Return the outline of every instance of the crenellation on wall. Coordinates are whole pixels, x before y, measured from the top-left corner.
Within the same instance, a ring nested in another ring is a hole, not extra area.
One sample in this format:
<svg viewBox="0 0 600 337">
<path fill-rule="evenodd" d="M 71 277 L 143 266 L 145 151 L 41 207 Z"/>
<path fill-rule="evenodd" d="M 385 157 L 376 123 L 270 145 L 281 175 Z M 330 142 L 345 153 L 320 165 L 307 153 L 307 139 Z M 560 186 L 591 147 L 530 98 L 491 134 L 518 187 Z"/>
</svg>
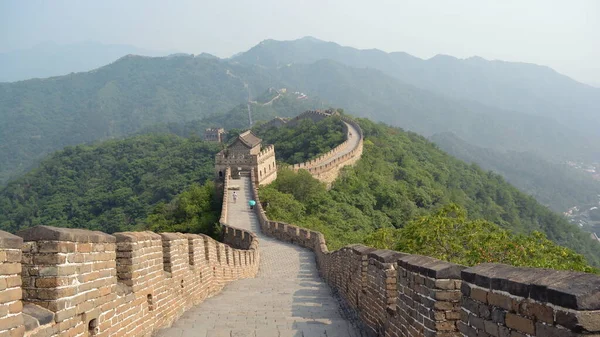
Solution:
<svg viewBox="0 0 600 337">
<path fill-rule="evenodd" d="M 23 240 L 19 237 L 0 230 L 0 336 L 3 332 L 7 336 L 19 336 L 23 334 L 25 330 L 24 325 L 24 316 L 22 312 L 23 305 L 22 300 L 21 275 L 22 269 L 21 265 L 22 253 L 21 249 Z"/>
<path fill-rule="evenodd" d="M 462 271 L 462 281 L 461 290 L 462 296 L 461 319 L 458 325 L 463 337 L 477 334 L 492 334 L 542 336 L 586 336 L 600 333 L 600 276 L 591 274 L 530 268 L 521 268 L 498 264 L 482 264 Z"/>
<path fill-rule="evenodd" d="M 301 228 L 290 224 L 269 220 L 262 209 L 257 210 L 262 232 L 266 235 L 310 249 L 314 251 L 319 273 L 343 300 L 346 307 L 355 313 L 360 320 L 359 324 L 367 336 L 404 337 L 420 336 L 457 337 L 521 337 L 546 336 L 551 337 L 600 336 L 600 275 L 532 268 L 520 268 L 496 264 L 483 264 L 470 268 L 429 257 L 376 249 L 359 245 L 352 245 L 330 252 L 322 233 Z M 257 195 L 257 188 L 253 185 L 253 194 Z"/>
</svg>

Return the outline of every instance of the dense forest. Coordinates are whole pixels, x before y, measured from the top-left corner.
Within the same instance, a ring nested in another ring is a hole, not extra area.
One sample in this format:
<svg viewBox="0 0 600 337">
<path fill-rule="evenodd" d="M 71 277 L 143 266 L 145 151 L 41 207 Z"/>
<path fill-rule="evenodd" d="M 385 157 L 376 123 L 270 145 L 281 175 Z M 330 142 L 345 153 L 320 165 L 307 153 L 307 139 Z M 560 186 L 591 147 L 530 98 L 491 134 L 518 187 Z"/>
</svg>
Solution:
<svg viewBox="0 0 600 337">
<path fill-rule="evenodd" d="M 469 165 L 446 154 L 425 138 L 414 133 L 360 119 L 360 124 L 365 134 L 364 152 L 361 160 L 353 167 L 346 167 L 330 191 L 304 171 L 298 173 L 282 170 L 273 184 L 261 189 L 261 201 L 270 203 L 267 212 L 271 218 L 294 223 L 323 232 L 334 249 L 346 244 L 361 242 L 381 228 L 402 228 L 415 219 L 429 215 L 450 204 L 455 204 L 465 210 L 469 220 L 484 219 L 514 233 L 528 234 L 538 231 L 553 241 L 584 255 L 592 265 L 600 266 L 600 245 L 590 239 L 588 234 L 571 225 L 560 215 L 553 212 L 510 185 L 498 174 L 484 171 L 475 164 Z M 289 137 L 279 141 L 287 141 Z"/>
<path fill-rule="evenodd" d="M 90 146 L 84 145 L 69 147 L 55 153 L 41 163 L 40 167 L 13 181 L 0 191 L 0 229 L 12 232 L 35 225 L 45 225 L 94 229 L 110 233 L 120 231 L 154 228 L 164 229 L 183 228 L 208 231 L 206 224 L 200 224 L 193 214 L 187 214 L 178 209 L 187 209 L 181 205 L 190 204 L 189 200 L 198 200 L 198 195 L 214 195 L 214 185 L 198 186 L 213 178 L 214 156 L 219 149 L 218 144 L 202 142 L 198 137 L 183 138 L 173 135 L 141 135 L 121 140 L 113 140 Z M 220 200 L 217 205 L 212 202 L 199 208 L 195 214 L 203 214 L 207 218 L 218 218 Z M 195 225 L 181 225 L 192 221 Z M 153 221 L 146 221 L 150 215 Z M 180 227 L 172 227 L 179 223 Z"/>
</svg>

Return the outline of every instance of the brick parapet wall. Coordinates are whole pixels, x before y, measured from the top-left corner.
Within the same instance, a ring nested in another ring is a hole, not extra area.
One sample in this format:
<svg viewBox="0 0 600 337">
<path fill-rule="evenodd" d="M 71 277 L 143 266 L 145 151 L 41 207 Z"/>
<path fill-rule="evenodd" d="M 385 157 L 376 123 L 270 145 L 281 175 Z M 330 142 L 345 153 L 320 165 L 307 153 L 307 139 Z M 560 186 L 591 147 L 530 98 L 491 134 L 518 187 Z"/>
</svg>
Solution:
<svg viewBox="0 0 600 337">
<path fill-rule="evenodd" d="M 529 268 L 520 268 L 498 264 L 482 264 L 462 271 L 462 297 L 461 318 L 458 325 L 463 336 L 549 336 L 600 336 L 600 276 L 591 274 Z"/>
<path fill-rule="evenodd" d="M 529 268 L 518 268 L 504 265 L 484 264 L 469 268 L 429 257 L 376 249 L 359 245 L 351 245 L 332 252 L 328 250 L 324 236 L 320 233 L 282 222 L 270 221 L 261 208 L 258 212 L 263 234 L 313 250 L 321 276 L 343 300 L 345 306 L 354 312 L 367 336 L 406 337 L 420 336 L 457 337 L 511 337 L 544 336 L 551 337 L 600 336 L 600 275 Z M 257 194 L 255 185 L 252 193 Z"/>
<path fill-rule="evenodd" d="M 188 309 L 220 291 L 227 283 L 242 278 L 255 277 L 260 259 L 256 234 L 227 225 L 227 193 L 224 193 L 221 224 L 227 245 L 204 235 L 173 233 L 125 232 L 112 235 L 87 230 L 38 226 L 19 232 L 16 236 L 0 230 L 0 337 L 85 336 L 149 336 L 157 329 L 168 326 Z"/>
<path fill-rule="evenodd" d="M 22 305 L 21 271 L 21 261 L 22 253 L 21 249 L 23 240 L 21 238 L 6 232 L 0 231 L 0 336 L 19 336 L 23 334 L 25 330 L 24 325 L 24 319 L 22 313 L 23 303 Z"/>
</svg>

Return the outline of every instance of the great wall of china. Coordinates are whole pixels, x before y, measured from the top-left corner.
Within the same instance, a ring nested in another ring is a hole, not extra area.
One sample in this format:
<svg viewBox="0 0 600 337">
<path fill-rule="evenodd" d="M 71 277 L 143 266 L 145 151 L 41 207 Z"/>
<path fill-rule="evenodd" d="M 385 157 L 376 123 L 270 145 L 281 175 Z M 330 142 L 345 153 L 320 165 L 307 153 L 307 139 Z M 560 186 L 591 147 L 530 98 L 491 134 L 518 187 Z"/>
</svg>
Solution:
<svg viewBox="0 0 600 337">
<path fill-rule="evenodd" d="M 301 252 L 310 251 L 310 260 L 291 261 L 309 266 L 314 263 L 322 278 L 341 299 L 344 310 L 355 318 L 361 334 L 349 329 L 335 336 L 456 336 L 469 337 L 484 336 L 507 337 L 543 336 L 551 337 L 600 336 L 600 275 L 530 268 L 519 268 L 498 264 L 483 264 L 468 268 L 428 257 L 353 245 L 331 252 L 322 233 L 268 219 L 260 203 L 250 212 L 230 203 L 227 191 L 232 178 L 228 168 L 224 175 L 224 194 L 221 219 L 223 243 L 204 235 L 172 233 L 130 232 L 111 235 L 84 230 L 39 226 L 14 234 L 0 232 L 0 337 L 45 336 L 149 336 L 161 328 L 170 326 L 188 310 L 212 297 L 216 301 L 231 290 L 225 284 L 236 284 L 257 276 L 261 270 L 270 268 L 261 257 L 264 251 L 277 260 L 291 259 L 279 250 L 269 251 L 258 236 L 278 239 L 269 243 L 270 249 L 279 249 L 276 245 L 298 246 Z M 327 169 L 338 172 L 340 167 L 356 162 L 362 150 L 362 133 L 357 124 L 349 124 L 358 129 L 359 142 L 338 150 L 324 159 L 305 166 L 316 177 Z M 258 184 L 253 170 L 250 177 L 238 177 L 250 186 L 247 196 L 258 201 Z M 258 229 L 236 222 L 236 228 L 229 223 L 243 215 L 257 222 Z M 194 325 L 165 332 L 160 336 L 182 335 L 199 327 Z M 320 334 L 311 328 L 294 336 L 333 336 L 328 333 Z M 255 330 L 251 336 L 272 336 L 256 332 L 272 330 Z M 320 292 L 317 300 L 328 301 Z M 284 336 L 278 325 L 276 336 Z M 306 283 L 298 273 L 299 284 Z M 284 298 L 284 292 L 271 295 Z M 258 291 L 257 296 L 270 296 Z"/>
</svg>

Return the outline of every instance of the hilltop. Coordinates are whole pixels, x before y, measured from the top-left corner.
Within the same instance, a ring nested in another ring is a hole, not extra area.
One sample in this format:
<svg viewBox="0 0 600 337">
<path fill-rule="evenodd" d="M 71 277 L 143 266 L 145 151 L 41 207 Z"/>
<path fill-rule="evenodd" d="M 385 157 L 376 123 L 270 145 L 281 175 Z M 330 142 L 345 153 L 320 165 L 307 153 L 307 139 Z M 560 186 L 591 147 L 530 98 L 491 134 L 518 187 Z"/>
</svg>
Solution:
<svg viewBox="0 0 600 337">
<path fill-rule="evenodd" d="M 90 41 L 83 42 L 64 45 L 49 42 L 41 43 L 30 48 L 0 53 L 0 82 L 20 81 L 35 78 L 44 78 L 54 76 L 60 76 L 75 72 L 89 71 L 101 67 L 129 54 L 151 56 L 166 56 L 169 52 L 152 51 L 130 45 L 112 44 L 106 44 Z"/>
</svg>

